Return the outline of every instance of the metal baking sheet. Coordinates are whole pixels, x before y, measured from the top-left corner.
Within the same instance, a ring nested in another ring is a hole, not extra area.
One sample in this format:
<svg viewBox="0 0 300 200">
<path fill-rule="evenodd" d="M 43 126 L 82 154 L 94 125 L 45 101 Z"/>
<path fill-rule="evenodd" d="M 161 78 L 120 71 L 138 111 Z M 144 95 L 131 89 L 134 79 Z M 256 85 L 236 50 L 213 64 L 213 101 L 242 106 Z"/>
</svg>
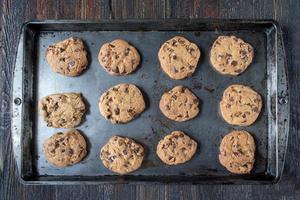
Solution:
<svg viewBox="0 0 300 200">
<path fill-rule="evenodd" d="M 170 20 L 166 21 L 86 22 L 82 21 L 47 21 L 26 23 L 23 27 L 17 57 L 14 77 L 13 102 L 13 126 L 14 149 L 22 182 L 31 184 L 100 183 L 106 182 L 121 183 L 151 182 L 230 183 L 274 183 L 279 180 L 283 166 L 288 131 L 288 120 L 289 110 L 284 52 L 280 29 L 274 21 L 198 21 Z M 83 161 L 76 165 L 65 168 L 57 168 L 47 162 L 42 151 L 43 141 L 54 133 L 67 130 L 47 127 L 45 122 L 38 116 L 37 103 L 39 99 L 50 94 L 64 92 L 81 92 L 88 106 L 88 110 L 85 121 L 77 128 L 82 132 L 88 142 L 88 155 Z M 146 100 L 147 108 L 138 118 L 127 124 L 113 125 L 99 114 L 98 103 L 100 95 L 109 88 L 120 83 L 132 83 L 137 85 L 142 91 Z M 248 127 L 231 126 L 220 117 L 218 107 L 224 89 L 230 85 L 236 83 L 250 86 L 262 95 L 264 102 L 262 113 L 256 122 Z M 234 35 L 242 38 L 254 47 L 255 55 L 254 60 L 250 67 L 240 76 L 224 76 L 214 71 L 209 63 L 208 55 L 213 42 L 220 35 Z M 196 72 L 189 78 L 182 80 L 172 80 L 161 70 L 157 56 L 158 51 L 162 43 L 175 35 L 180 35 L 197 44 L 201 51 L 201 57 Z M 218 147 L 223 136 L 233 130 L 248 130 L 254 136 L 256 143 L 256 161 L 252 173 L 247 175 L 234 175 L 225 170 L 219 163 L 218 158 L 219 151 Z M 114 135 L 129 136 L 144 145 L 146 152 L 145 159 L 140 169 L 126 176 L 116 175 L 105 168 L 99 158 L 99 149 Z M 90 55 L 90 62 L 87 70 L 81 75 L 77 77 L 67 77 L 54 73 L 46 62 L 45 55 L 46 48 L 51 44 L 69 37 L 77 37 L 83 39 Z M 97 57 L 101 45 L 118 37 L 127 40 L 137 48 L 142 58 L 139 68 L 131 75 L 119 77 L 111 76 L 100 66 Z M 185 122 L 175 122 L 164 117 L 160 111 L 158 106 L 161 95 L 177 85 L 183 85 L 192 90 L 201 101 L 200 113 L 195 119 Z M 187 163 L 175 166 L 167 166 L 160 161 L 155 152 L 158 141 L 174 130 L 182 130 L 198 142 L 198 149 L 193 158 Z"/>
</svg>

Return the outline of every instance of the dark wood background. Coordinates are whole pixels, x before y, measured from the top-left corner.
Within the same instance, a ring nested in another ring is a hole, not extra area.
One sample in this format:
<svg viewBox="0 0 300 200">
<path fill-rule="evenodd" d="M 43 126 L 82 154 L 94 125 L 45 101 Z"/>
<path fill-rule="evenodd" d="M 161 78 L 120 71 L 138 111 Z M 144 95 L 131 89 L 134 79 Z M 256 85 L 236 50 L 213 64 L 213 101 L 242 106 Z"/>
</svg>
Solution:
<svg viewBox="0 0 300 200">
<path fill-rule="evenodd" d="M 43 199 L 137 199 L 149 199 L 153 200 L 160 199 L 250 199 L 300 199 L 300 123 L 299 119 L 300 109 L 300 23 L 300 0 L 236 0 L 232 1 L 226 0 L 187 0 L 175 1 L 169 0 L 165 1 L 153 0 L 129 0 L 125 1 L 117 0 L 70 0 L 66 1 L 58 0 L 0 0 L 0 94 L 0 196 L 0 200 Z M 33 19 L 91 19 L 95 20 L 108 19 L 132 19 L 191 18 L 272 19 L 277 20 L 283 28 L 288 62 L 291 112 L 289 141 L 285 168 L 283 177 L 280 183 L 276 185 L 189 185 L 135 185 L 64 186 L 24 186 L 18 182 L 16 169 L 12 151 L 10 128 L 12 75 L 20 29 L 23 22 Z"/>
</svg>

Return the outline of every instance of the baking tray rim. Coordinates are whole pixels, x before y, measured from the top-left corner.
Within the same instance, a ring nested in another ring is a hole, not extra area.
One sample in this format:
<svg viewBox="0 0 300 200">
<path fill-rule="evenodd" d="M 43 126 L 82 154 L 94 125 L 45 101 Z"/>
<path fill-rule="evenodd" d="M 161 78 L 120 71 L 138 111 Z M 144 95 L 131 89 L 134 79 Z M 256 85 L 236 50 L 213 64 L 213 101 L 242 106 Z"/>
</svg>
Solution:
<svg viewBox="0 0 300 200">
<path fill-rule="evenodd" d="M 118 183 L 118 181 L 88 181 L 82 181 L 78 180 L 74 181 L 50 181 L 48 180 L 44 181 L 26 180 L 25 176 L 22 174 L 20 161 L 23 158 L 16 156 L 17 152 L 21 150 L 20 143 L 21 132 L 17 133 L 18 126 L 22 132 L 22 123 L 19 116 L 23 116 L 23 91 L 17 91 L 16 85 L 20 86 L 20 82 L 16 81 L 15 75 L 19 73 L 17 66 L 23 66 L 23 54 L 21 46 L 22 41 L 24 38 L 24 33 L 28 26 L 39 24 L 41 25 L 46 24 L 63 24 L 67 23 L 78 24 L 99 24 L 99 25 L 107 23 L 117 24 L 138 23 L 154 23 L 158 21 L 166 23 L 170 22 L 191 23 L 195 22 L 200 23 L 232 23 L 239 24 L 243 23 L 266 24 L 271 24 L 275 29 L 277 38 L 280 44 L 278 44 L 276 39 L 276 52 L 278 47 L 282 50 L 280 70 L 283 77 L 282 82 L 278 83 L 283 95 L 276 97 L 276 109 L 281 107 L 282 115 L 282 119 L 284 119 L 284 124 L 279 124 L 281 127 L 281 132 L 283 132 L 284 143 L 282 147 L 283 149 L 280 160 L 278 162 L 278 149 L 276 151 L 276 170 L 277 168 L 276 174 L 271 181 L 265 181 L 266 183 L 276 183 L 280 180 L 283 170 L 283 166 L 285 159 L 285 155 L 287 144 L 289 121 L 289 113 L 290 105 L 288 91 L 287 65 L 286 60 L 282 32 L 278 22 L 271 20 L 241 20 L 237 19 L 223 20 L 211 20 L 207 19 L 195 20 L 175 19 L 173 20 L 99 20 L 101 21 L 83 20 L 35 20 L 26 22 L 22 25 L 20 41 L 19 42 L 18 51 L 14 73 L 14 77 L 12 105 L 13 109 L 12 116 L 12 130 L 14 152 L 20 174 L 19 178 L 21 183 L 26 184 L 63 184 L 86 183 L 92 184 L 94 183 L 98 184 L 105 183 Z M 121 184 L 136 183 L 171 183 L 171 182 L 152 181 L 130 180 L 126 180 Z M 264 181 L 250 180 L 245 180 L 245 183 L 263 183 Z M 217 181 L 213 181 L 211 182 L 198 182 L 195 184 L 208 183 L 216 184 Z M 187 183 L 190 181 L 184 181 L 180 182 L 176 182 L 176 184 L 183 183 Z M 22 96 L 19 106 L 17 100 Z M 243 184 L 243 180 L 241 179 L 238 184 Z M 278 59 L 275 63 L 278 64 Z M 278 148 L 278 144 L 277 144 L 276 148 Z M 23 86 L 22 81 L 21 84 Z M 284 103 L 277 103 L 282 102 Z"/>
</svg>

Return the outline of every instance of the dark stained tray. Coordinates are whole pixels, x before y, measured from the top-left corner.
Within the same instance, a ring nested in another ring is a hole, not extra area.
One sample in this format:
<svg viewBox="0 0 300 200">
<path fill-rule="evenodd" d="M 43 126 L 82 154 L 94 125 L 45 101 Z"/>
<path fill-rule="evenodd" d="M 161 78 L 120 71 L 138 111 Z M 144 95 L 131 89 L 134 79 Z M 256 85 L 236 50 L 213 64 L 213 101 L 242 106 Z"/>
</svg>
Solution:
<svg viewBox="0 0 300 200">
<path fill-rule="evenodd" d="M 14 75 L 13 96 L 13 123 L 12 130 L 15 156 L 18 165 L 21 181 L 28 184 L 91 184 L 108 182 L 113 183 L 159 183 L 230 183 L 234 184 L 249 183 L 276 183 L 279 179 L 283 170 L 285 150 L 287 142 L 289 118 L 289 111 L 287 81 L 284 50 L 281 35 L 281 31 L 276 22 L 272 21 L 253 21 L 168 20 L 164 21 L 112 21 L 99 22 L 83 21 L 35 21 L 24 24 L 20 39 Z M 38 100 L 47 95 L 61 92 L 81 92 L 86 101 L 89 109 L 84 122 L 77 128 L 82 131 L 88 142 L 88 156 L 79 164 L 62 169 L 54 167 L 47 162 L 42 152 L 43 141 L 56 132 L 65 130 L 47 127 L 45 122 L 38 116 L 37 105 Z M 136 84 L 143 92 L 146 99 L 147 109 L 141 116 L 128 124 L 114 125 L 101 116 L 98 109 L 98 101 L 101 94 L 113 85 L 126 82 Z M 250 86 L 260 93 L 264 100 L 263 110 L 258 120 L 252 126 L 246 127 L 232 126 L 226 123 L 219 115 L 218 106 L 224 89 L 235 82 Z M 224 76 L 214 71 L 209 63 L 208 55 L 213 41 L 220 35 L 231 35 L 235 35 L 242 38 L 254 46 L 255 56 L 252 64 L 240 77 Z M 161 44 L 168 39 L 176 35 L 180 35 L 197 44 L 201 50 L 201 56 L 198 68 L 192 77 L 182 80 L 172 80 L 162 71 L 159 65 L 157 54 Z M 223 136 L 233 130 L 247 130 L 254 136 L 257 147 L 256 161 L 252 173 L 247 175 L 234 175 L 226 171 L 218 162 L 219 144 Z M 144 145 L 146 154 L 142 167 L 138 170 L 126 176 L 116 175 L 105 168 L 99 158 L 99 150 L 109 138 L 114 135 L 129 136 Z M 79 77 L 66 77 L 52 72 L 45 59 L 45 51 L 48 45 L 72 36 L 82 38 L 85 42 L 90 55 L 90 63 L 88 69 Z M 140 52 L 142 59 L 140 67 L 131 75 L 120 77 L 109 76 L 99 64 L 97 58 L 100 46 L 104 43 L 119 38 L 123 38 L 133 44 Z M 161 95 L 176 85 L 183 85 L 191 89 L 201 100 L 201 112 L 195 119 L 181 123 L 172 121 L 163 116 L 158 106 Z M 160 161 L 155 152 L 158 141 L 173 130 L 182 130 L 197 141 L 199 146 L 195 155 L 189 162 L 176 166 L 167 166 Z"/>
</svg>

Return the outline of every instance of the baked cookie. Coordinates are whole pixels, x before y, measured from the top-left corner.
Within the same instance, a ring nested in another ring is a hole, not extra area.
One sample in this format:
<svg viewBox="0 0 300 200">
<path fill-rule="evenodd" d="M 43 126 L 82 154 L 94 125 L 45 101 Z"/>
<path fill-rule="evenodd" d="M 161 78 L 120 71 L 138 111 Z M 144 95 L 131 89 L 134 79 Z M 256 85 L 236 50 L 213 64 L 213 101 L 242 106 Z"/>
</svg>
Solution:
<svg viewBox="0 0 300 200">
<path fill-rule="evenodd" d="M 233 131 L 225 136 L 222 140 L 220 146 L 219 162 L 229 171 L 233 173 L 239 174 L 243 174 L 250 173 L 253 167 L 255 160 L 255 143 L 253 137 L 246 131 Z"/>
<path fill-rule="evenodd" d="M 120 84 L 113 87 L 101 95 L 99 103 L 99 108 L 100 112 L 105 118 L 113 123 L 126 123 L 132 120 L 145 110 L 145 102 L 142 94 L 140 90 L 134 85 L 125 83 L 126 84 Z"/>
<path fill-rule="evenodd" d="M 219 36 L 214 42 L 210 52 L 210 61 L 214 69 L 222 74 L 231 75 L 238 75 L 245 71 L 252 62 L 254 55 L 254 51 L 252 46 L 241 39 L 234 36 Z"/>
<path fill-rule="evenodd" d="M 88 63 L 87 52 L 84 45 L 83 41 L 80 39 L 71 37 L 71 38 L 66 39 L 57 43 L 50 45 L 49 46 L 46 51 L 46 57 L 47 61 L 51 67 L 54 72 L 62 74 L 68 76 L 77 76 L 81 74 L 87 67 Z"/>
<path fill-rule="evenodd" d="M 110 170 L 117 173 L 122 174 L 127 174 L 138 169 L 141 165 L 144 157 L 144 147 L 133 140 L 129 138 L 117 136 L 113 136 L 101 149 L 100 154 L 100 158 L 102 161 L 104 166 Z"/>
<path fill-rule="evenodd" d="M 177 86 L 162 95 L 159 105 L 160 111 L 168 118 L 172 120 L 180 122 L 189 120 L 195 117 L 196 117 L 199 112 L 199 101 L 197 97 L 188 89 L 182 86 Z"/>
<path fill-rule="evenodd" d="M 119 39 L 118 39 L 111 42 L 103 44 L 100 50 L 98 57 L 98 59 L 100 63 L 103 67 L 109 74 L 118 76 L 121 75 L 126 75 L 131 73 L 136 69 L 140 62 L 140 56 L 136 48 L 131 45 L 126 41 Z"/>
<path fill-rule="evenodd" d="M 71 128 L 75 127 L 80 124 L 86 111 L 85 103 L 82 99 L 81 94 L 77 93 L 61 93 L 59 94 L 53 94 L 45 97 L 40 100 L 38 106 L 40 115 L 42 116 L 48 127 L 63 128 Z"/>
<path fill-rule="evenodd" d="M 260 95 L 255 91 L 249 87 L 242 85 L 231 85 L 224 91 L 222 99 L 220 103 L 220 108 L 221 114 L 225 121 L 230 124 L 235 125 L 244 126 L 248 126 L 254 123 L 258 117 L 261 111 L 262 107 L 262 99 Z"/>
<path fill-rule="evenodd" d="M 174 79 L 183 79 L 193 74 L 197 66 L 200 55 L 200 51 L 197 45 L 187 40 L 185 37 L 176 36 L 175 37 L 165 42 L 161 47 L 159 51 L 158 56 L 162 70 L 171 78 Z"/>
<path fill-rule="evenodd" d="M 86 142 L 84 138 L 80 133 L 80 132 L 75 129 L 73 129 L 64 133 L 60 132 L 56 133 L 45 141 L 43 147 L 44 145 L 44 153 L 48 162 L 58 167 L 64 167 L 69 166 L 75 164 L 79 162 L 85 157 L 87 153 L 86 146 Z"/>
<path fill-rule="evenodd" d="M 179 164 L 184 163 L 190 160 L 195 153 L 197 148 L 197 143 L 192 139 L 181 131 L 173 131 L 172 133 L 164 137 L 164 139 L 160 140 L 157 146 L 157 148 L 156 152 L 159 158 L 165 163 L 169 165 L 175 165 Z"/>
</svg>

